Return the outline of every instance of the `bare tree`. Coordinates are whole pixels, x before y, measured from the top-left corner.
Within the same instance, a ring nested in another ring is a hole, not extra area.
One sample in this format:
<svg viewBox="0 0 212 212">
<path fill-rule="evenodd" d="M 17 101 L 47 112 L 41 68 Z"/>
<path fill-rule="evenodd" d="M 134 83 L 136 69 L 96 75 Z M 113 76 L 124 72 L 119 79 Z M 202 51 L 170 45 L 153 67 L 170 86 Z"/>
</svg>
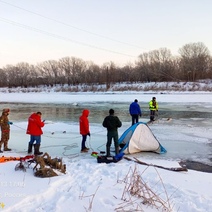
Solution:
<svg viewBox="0 0 212 212">
<path fill-rule="evenodd" d="M 172 80 L 176 77 L 172 74 L 174 73 L 173 58 L 170 50 L 169 50 L 165 48 L 162 48 L 158 50 L 151 51 L 148 53 L 141 54 L 139 57 L 139 61 L 137 62 L 138 68 L 139 66 L 138 70 L 140 73 L 140 79 L 144 81 L 163 81 Z"/>
<path fill-rule="evenodd" d="M 87 62 L 86 65 L 87 69 L 84 73 L 84 78 L 86 81 L 86 83 L 99 83 L 101 80 L 101 71 L 99 66 L 94 64 L 93 62 Z"/>
<path fill-rule="evenodd" d="M 137 68 L 140 78 L 139 76 L 140 81 L 145 81 L 149 82 L 153 80 L 152 74 L 151 71 L 152 73 L 151 61 L 148 53 L 144 53 L 140 55 L 139 54 L 139 59 L 137 63 Z"/>
<path fill-rule="evenodd" d="M 181 56 L 180 67 L 182 71 L 184 78 L 182 79 L 190 81 L 194 81 L 198 79 L 203 79 L 208 70 L 209 65 L 210 53 L 208 49 L 203 43 L 199 42 L 197 43 L 192 43 L 184 45 L 183 47 L 179 49 L 179 52 Z"/>
<path fill-rule="evenodd" d="M 0 87 L 4 87 L 8 86 L 8 80 L 6 72 L 4 69 L 0 69 Z"/>
<path fill-rule="evenodd" d="M 11 65 L 7 65 L 4 69 L 4 70 L 6 74 L 8 85 L 8 87 L 15 87 L 19 86 L 18 81 L 20 81 L 16 79 L 20 78 L 15 75 L 17 75 L 16 71 L 16 67 Z"/>
<path fill-rule="evenodd" d="M 60 78 L 59 80 L 58 73 L 59 73 L 58 68 L 59 66 L 57 61 L 53 60 L 48 60 L 50 61 L 46 61 L 42 63 L 38 64 L 37 69 L 39 70 L 40 74 L 44 80 L 44 82 L 46 85 L 50 85 L 52 86 L 60 83 Z"/>
<path fill-rule="evenodd" d="M 84 72 L 86 71 L 86 63 L 81 59 L 73 57 L 70 58 L 68 57 L 64 58 L 63 57 L 60 61 L 60 67 L 62 67 L 65 73 L 65 77 L 69 85 L 71 84 L 75 85 L 79 83 L 84 81 L 85 79 L 82 77 Z"/>
<path fill-rule="evenodd" d="M 72 68 L 72 59 L 70 57 L 66 57 L 59 60 L 59 67 L 64 73 L 64 83 L 67 83 L 69 85 L 71 84 Z"/>
</svg>

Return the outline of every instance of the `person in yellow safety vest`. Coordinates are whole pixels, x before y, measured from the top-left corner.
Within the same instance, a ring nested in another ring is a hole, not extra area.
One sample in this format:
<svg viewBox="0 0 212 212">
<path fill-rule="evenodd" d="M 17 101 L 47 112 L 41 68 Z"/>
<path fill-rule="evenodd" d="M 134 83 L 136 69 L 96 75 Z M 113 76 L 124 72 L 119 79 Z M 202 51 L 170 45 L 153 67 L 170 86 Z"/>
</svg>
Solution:
<svg viewBox="0 0 212 212">
<path fill-rule="evenodd" d="M 150 116 L 150 121 L 154 121 L 155 119 L 156 111 L 158 111 L 158 103 L 156 101 L 156 97 L 153 97 L 151 101 L 149 102 Z"/>
</svg>

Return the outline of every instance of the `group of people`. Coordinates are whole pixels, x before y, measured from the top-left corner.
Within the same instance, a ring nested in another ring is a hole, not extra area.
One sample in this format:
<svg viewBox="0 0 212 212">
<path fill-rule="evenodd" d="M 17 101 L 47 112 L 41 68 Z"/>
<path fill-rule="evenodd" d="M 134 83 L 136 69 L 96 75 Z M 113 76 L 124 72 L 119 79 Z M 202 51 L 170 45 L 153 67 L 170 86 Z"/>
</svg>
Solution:
<svg viewBox="0 0 212 212">
<path fill-rule="evenodd" d="M 44 152 L 40 152 L 41 136 L 43 133 L 42 128 L 45 124 L 45 120 L 41 120 L 42 115 L 41 111 L 30 115 L 28 119 L 28 124 L 26 134 L 30 134 L 30 140 L 28 144 L 28 154 L 32 153 L 34 146 L 34 155 L 40 155 Z M 111 156 L 110 149 L 113 139 L 115 148 L 115 152 L 116 156 L 119 152 L 118 137 L 118 130 L 122 125 L 122 123 L 117 116 L 114 115 L 115 112 L 113 108 L 109 110 L 109 115 L 105 117 L 102 124 L 107 130 L 106 156 Z M 0 154 L 4 151 L 10 151 L 12 150 L 8 147 L 8 143 L 10 135 L 10 127 L 13 123 L 9 121 L 8 115 L 10 114 L 10 109 L 7 108 L 3 109 L 2 114 L 0 118 L 1 133 L 0 150 Z M 89 109 L 84 109 L 81 116 L 79 118 L 79 122 L 80 134 L 82 135 L 81 150 L 82 153 L 87 152 L 90 148 L 86 147 L 86 142 L 87 136 L 90 136 L 89 122 L 88 118 L 89 114 Z M 132 118 L 132 125 L 138 123 L 139 117 L 143 115 L 138 102 L 137 98 L 130 104 L 129 111 Z M 150 121 L 154 121 L 156 111 L 158 111 L 158 104 L 155 97 L 149 102 L 150 116 Z M 2 145 L 4 146 L 2 150 Z"/>
<path fill-rule="evenodd" d="M 122 125 L 122 123 L 117 116 L 114 115 L 115 111 L 112 109 L 109 110 L 109 115 L 104 118 L 103 124 L 102 122 L 103 127 L 107 128 L 107 136 L 106 151 L 106 155 L 107 157 L 111 156 L 110 152 L 110 148 L 112 143 L 112 139 L 114 142 L 115 152 L 116 156 L 119 152 L 118 137 L 118 130 Z M 86 110 L 83 110 L 82 114 L 79 119 L 80 133 L 82 135 L 81 152 L 88 152 L 89 148 L 85 146 L 86 142 L 87 136 L 90 136 L 89 123 L 88 117 L 89 115 L 89 110 L 85 109 Z M 139 117 L 140 116 L 141 117 L 142 116 L 142 112 L 137 99 L 136 99 L 131 103 L 129 107 L 129 112 L 132 118 L 132 126 L 136 123 L 138 123 Z M 155 119 L 156 111 L 158 111 L 158 104 L 156 100 L 156 97 L 153 97 L 151 101 L 149 102 L 150 116 L 150 121 L 154 121 Z"/>
<path fill-rule="evenodd" d="M 129 108 L 129 112 L 132 118 L 132 125 L 135 125 L 133 124 L 138 123 L 139 115 L 141 118 L 142 114 L 137 98 L 136 100 L 135 98 L 134 102 L 131 103 Z M 158 104 L 156 100 L 156 97 L 152 97 L 152 99 L 149 103 L 150 115 L 150 121 L 154 121 L 155 119 L 156 112 L 158 112 Z"/>
<path fill-rule="evenodd" d="M 40 112 L 35 113 L 31 114 L 28 120 L 28 124 L 26 134 L 29 134 L 30 136 L 30 140 L 28 146 L 28 153 L 31 154 L 32 152 L 33 146 L 34 148 L 34 154 L 36 155 L 40 155 L 44 153 L 40 151 L 41 136 L 43 133 L 42 128 L 44 125 L 45 120 L 42 121 L 41 119 L 42 113 Z M 2 114 L 0 118 L 1 134 L 0 149 L 0 153 L 3 153 L 3 151 L 11 151 L 10 147 L 9 149 L 8 147 L 8 143 L 10 136 L 10 125 L 14 124 L 12 123 L 14 122 L 10 122 L 8 116 L 9 116 L 10 110 L 9 108 L 5 108 L 4 110 L 3 108 Z M 2 150 L 2 145 L 4 146 Z M 35 145 L 34 143 L 35 141 Z"/>
</svg>

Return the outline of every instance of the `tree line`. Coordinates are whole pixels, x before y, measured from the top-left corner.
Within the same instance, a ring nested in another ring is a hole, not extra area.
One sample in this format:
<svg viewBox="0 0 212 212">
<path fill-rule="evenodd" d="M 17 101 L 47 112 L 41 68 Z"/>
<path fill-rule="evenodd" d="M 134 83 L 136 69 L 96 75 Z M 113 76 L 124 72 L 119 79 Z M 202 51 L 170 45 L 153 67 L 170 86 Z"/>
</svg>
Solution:
<svg viewBox="0 0 212 212">
<path fill-rule="evenodd" d="M 32 65 L 22 62 L 15 65 L 7 65 L 0 70 L 0 87 L 36 87 L 40 85 L 53 86 L 58 84 L 62 85 L 69 84 L 67 85 L 90 84 L 106 84 L 108 89 L 111 83 L 132 82 L 166 82 L 173 81 L 177 82 L 182 81 L 189 81 L 194 82 L 203 79 L 212 79 L 212 58 L 209 49 L 201 42 L 196 43 L 185 44 L 183 47 L 179 49 L 179 56 L 173 56 L 168 48 L 162 48 L 145 53 L 142 53 L 134 63 L 130 63 L 122 67 L 118 67 L 114 62 L 109 62 L 99 66 L 92 62 L 87 62 L 75 57 L 65 57 L 58 60 L 51 60 L 45 61 L 36 65 Z"/>
</svg>

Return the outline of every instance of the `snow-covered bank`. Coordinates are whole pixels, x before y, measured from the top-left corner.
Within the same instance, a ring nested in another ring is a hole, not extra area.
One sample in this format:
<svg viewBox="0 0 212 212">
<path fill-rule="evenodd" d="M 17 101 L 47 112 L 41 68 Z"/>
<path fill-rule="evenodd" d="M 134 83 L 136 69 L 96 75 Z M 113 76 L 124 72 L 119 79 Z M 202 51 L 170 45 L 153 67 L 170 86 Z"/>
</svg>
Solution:
<svg viewBox="0 0 212 212">
<path fill-rule="evenodd" d="M 210 107 L 212 104 L 212 94 L 210 93 L 196 94 L 198 93 L 187 94 L 183 93 L 183 94 L 178 93 L 174 94 L 160 94 L 156 93 L 150 94 L 136 92 L 130 93 L 129 92 L 125 93 L 87 93 L 70 93 L 61 92 L 57 93 L 0 93 L 1 102 L 6 102 L 29 103 L 44 103 L 67 104 L 72 104 L 84 102 L 130 102 L 137 98 L 141 102 L 148 102 L 151 100 L 152 96 L 156 97 L 158 102 L 181 102 L 190 103 L 194 102 L 201 103 L 209 103 Z"/>
</svg>

